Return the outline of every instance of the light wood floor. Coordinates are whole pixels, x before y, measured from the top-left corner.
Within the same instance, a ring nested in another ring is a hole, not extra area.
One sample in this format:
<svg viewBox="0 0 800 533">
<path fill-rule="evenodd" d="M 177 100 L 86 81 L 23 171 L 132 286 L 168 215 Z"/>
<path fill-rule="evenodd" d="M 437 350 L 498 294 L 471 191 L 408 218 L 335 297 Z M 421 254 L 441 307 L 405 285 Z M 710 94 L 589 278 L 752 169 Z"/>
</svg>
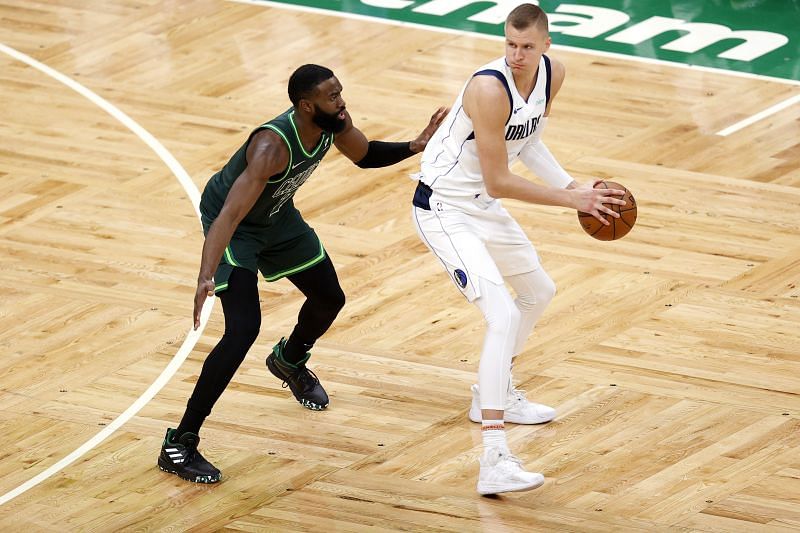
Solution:
<svg viewBox="0 0 800 533">
<path fill-rule="evenodd" d="M 474 490 L 481 433 L 466 417 L 484 327 L 477 310 L 467 305 L 417 238 L 408 215 L 418 157 L 390 169 L 362 171 L 333 151 L 298 195 L 297 203 L 325 242 L 349 299 L 342 315 L 314 350 L 313 366 L 333 398 L 327 413 L 303 410 L 266 370 L 262 360 L 276 340 L 290 332 L 302 299 L 288 282 L 261 283 L 264 324 L 255 346 L 203 428 L 201 449 L 225 474 L 219 486 L 196 486 L 159 471 L 155 463 L 165 428 L 178 422 L 206 354 L 221 335 L 222 317 L 218 303 L 200 342 L 168 385 L 122 428 L 75 463 L 0 507 L 0 528 L 33 531 L 207 530 L 264 531 L 782 531 L 800 528 L 800 143 L 800 105 L 724 139 L 713 133 L 799 92 L 795 86 L 553 50 L 569 71 L 545 138 L 552 151 L 577 178 L 612 177 L 634 191 L 640 207 L 637 227 L 623 240 L 606 244 L 587 237 L 569 210 L 506 202 L 531 237 L 559 291 L 514 368 L 517 379 L 530 397 L 558 407 L 558 419 L 541 427 L 510 426 L 509 443 L 530 469 L 545 473 L 546 485 L 532 492 L 481 499 Z M 0 430 L 0 494 L 7 493 L 75 450 L 131 405 L 169 363 L 188 331 L 202 236 L 191 202 L 169 169 L 140 139 L 88 100 L 35 69 L 0 53 Z M 287 75 L 303 62 L 323 63 L 336 71 L 355 122 L 373 139 L 404 140 L 414 136 L 438 105 L 449 105 L 472 69 L 503 53 L 496 41 L 212 0 L 100 2 L 3 0 L 0 4 L 0 40 L 89 87 L 138 121 L 180 161 L 199 188 L 241 143 L 251 127 L 285 110 Z"/>
</svg>

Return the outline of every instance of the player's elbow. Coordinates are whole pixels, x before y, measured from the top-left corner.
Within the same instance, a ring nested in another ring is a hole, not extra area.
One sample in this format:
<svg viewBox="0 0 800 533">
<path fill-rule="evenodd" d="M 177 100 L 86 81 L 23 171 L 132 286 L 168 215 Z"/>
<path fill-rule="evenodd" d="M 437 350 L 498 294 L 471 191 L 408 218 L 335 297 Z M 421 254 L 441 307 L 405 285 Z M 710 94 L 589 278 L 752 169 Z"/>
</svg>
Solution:
<svg viewBox="0 0 800 533">
<path fill-rule="evenodd" d="M 496 185 L 491 185 L 488 183 L 486 183 L 486 193 L 493 198 L 503 198 L 502 188 Z"/>
<path fill-rule="evenodd" d="M 484 179 L 485 188 L 487 193 L 494 198 L 504 198 L 507 194 L 508 191 L 507 182 L 501 175 L 487 175 Z"/>
</svg>

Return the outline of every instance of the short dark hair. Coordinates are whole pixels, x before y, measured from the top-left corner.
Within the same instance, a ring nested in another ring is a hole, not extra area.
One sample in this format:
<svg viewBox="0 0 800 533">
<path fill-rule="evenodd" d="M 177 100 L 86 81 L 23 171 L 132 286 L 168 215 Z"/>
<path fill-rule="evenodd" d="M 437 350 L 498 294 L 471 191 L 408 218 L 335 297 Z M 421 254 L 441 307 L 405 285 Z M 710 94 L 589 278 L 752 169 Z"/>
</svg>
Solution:
<svg viewBox="0 0 800 533">
<path fill-rule="evenodd" d="M 546 33 L 549 33 L 549 27 L 546 13 L 539 7 L 533 4 L 526 3 L 518 6 L 511 11 L 506 19 L 506 23 L 518 30 L 523 30 L 533 25 Z"/>
<path fill-rule="evenodd" d="M 305 64 L 295 70 L 290 77 L 288 84 L 288 92 L 289 98 L 293 105 L 297 106 L 301 98 L 306 98 L 312 95 L 320 83 L 334 76 L 333 72 L 329 69 L 325 67 L 313 64 Z"/>
</svg>

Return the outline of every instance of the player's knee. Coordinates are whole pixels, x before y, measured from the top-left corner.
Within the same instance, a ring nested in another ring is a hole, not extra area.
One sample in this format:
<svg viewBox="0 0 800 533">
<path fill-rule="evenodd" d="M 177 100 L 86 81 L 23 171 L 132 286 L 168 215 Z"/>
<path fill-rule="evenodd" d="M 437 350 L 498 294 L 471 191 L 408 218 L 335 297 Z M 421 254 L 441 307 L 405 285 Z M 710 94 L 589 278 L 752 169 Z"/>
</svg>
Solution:
<svg viewBox="0 0 800 533">
<path fill-rule="evenodd" d="M 506 305 L 499 309 L 495 309 L 491 316 L 487 317 L 487 326 L 489 330 L 506 335 L 511 335 L 518 330 L 521 320 L 521 312 L 515 305 Z"/>
<path fill-rule="evenodd" d="M 249 347 L 254 343 L 258 336 L 260 329 L 260 321 L 256 324 L 250 324 L 247 328 L 243 330 L 242 335 L 242 342 L 247 343 Z"/>
<path fill-rule="evenodd" d="M 254 314 L 242 316 L 238 320 L 234 320 L 232 324 L 226 324 L 225 335 L 230 336 L 236 339 L 237 344 L 249 347 L 254 343 L 260 331 L 261 318 L 260 314 Z"/>
<path fill-rule="evenodd" d="M 345 305 L 346 298 L 344 293 L 340 286 L 337 285 L 326 292 L 324 298 L 319 298 L 317 302 L 315 302 L 315 308 L 326 315 L 330 320 L 334 319 Z"/>
<path fill-rule="evenodd" d="M 537 286 L 537 298 L 543 305 L 547 305 L 554 297 L 556 293 L 556 286 L 553 280 L 549 276 L 545 276 Z"/>
<path fill-rule="evenodd" d="M 549 276 L 544 275 L 538 277 L 530 293 L 522 292 L 517 295 L 517 305 L 523 312 L 530 311 L 534 311 L 538 308 L 543 308 L 547 306 L 555 296 L 556 290 L 555 284 Z"/>
<path fill-rule="evenodd" d="M 334 310 L 335 314 L 338 314 L 344 306 L 346 302 L 346 298 L 345 294 L 341 288 L 337 286 L 336 290 L 333 292 L 330 303 L 332 309 Z"/>
</svg>

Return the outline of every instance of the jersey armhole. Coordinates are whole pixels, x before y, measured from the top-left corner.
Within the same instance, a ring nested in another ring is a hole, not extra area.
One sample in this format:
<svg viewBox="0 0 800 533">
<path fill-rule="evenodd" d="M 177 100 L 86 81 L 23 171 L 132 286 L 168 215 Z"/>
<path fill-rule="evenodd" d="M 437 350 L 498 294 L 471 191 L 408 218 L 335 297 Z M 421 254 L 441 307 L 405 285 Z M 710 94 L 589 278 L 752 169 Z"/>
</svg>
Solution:
<svg viewBox="0 0 800 533">
<path fill-rule="evenodd" d="M 506 122 L 506 126 L 508 123 L 512 115 L 513 111 L 513 99 L 511 91 L 506 78 L 502 73 L 496 70 L 490 69 L 487 69 L 476 72 L 473 77 L 477 76 L 482 75 L 492 76 L 498 79 L 503 85 L 506 91 L 507 95 L 509 99 L 509 113 Z"/>
<path fill-rule="evenodd" d="M 545 64 L 546 74 L 546 81 L 545 92 L 546 102 L 545 100 L 546 107 L 549 106 L 551 93 L 551 75 L 552 73 L 550 60 L 547 55 L 542 55 Z"/>
<path fill-rule="evenodd" d="M 503 85 L 507 93 L 509 100 L 509 114 L 505 123 L 507 126 L 513 113 L 513 98 L 509 86 L 505 77 L 503 74 L 496 70 L 490 69 L 486 69 L 476 72 L 473 76 L 483 75 L 492 76 L 498 79 Z M 475 140 L 475 134 L 473 130 L 465 140 Z"/>
<path fill-rule="evenodd" d="M 289 160 L 285 170 L 279 178 L 277 174 L 268 178 L 268 183 L 273 183 L 281 181 L 286 178 L 291 168 L 293 160 L 293 155 L 291 145 L 284 133 L 277 127 L 269 123 L 265 123 L 254 131 L 252 135 L 264 129 L 269 129 L 278 135 L 283 140 L 287 147 L 289 154 Z"/>
</svg>

